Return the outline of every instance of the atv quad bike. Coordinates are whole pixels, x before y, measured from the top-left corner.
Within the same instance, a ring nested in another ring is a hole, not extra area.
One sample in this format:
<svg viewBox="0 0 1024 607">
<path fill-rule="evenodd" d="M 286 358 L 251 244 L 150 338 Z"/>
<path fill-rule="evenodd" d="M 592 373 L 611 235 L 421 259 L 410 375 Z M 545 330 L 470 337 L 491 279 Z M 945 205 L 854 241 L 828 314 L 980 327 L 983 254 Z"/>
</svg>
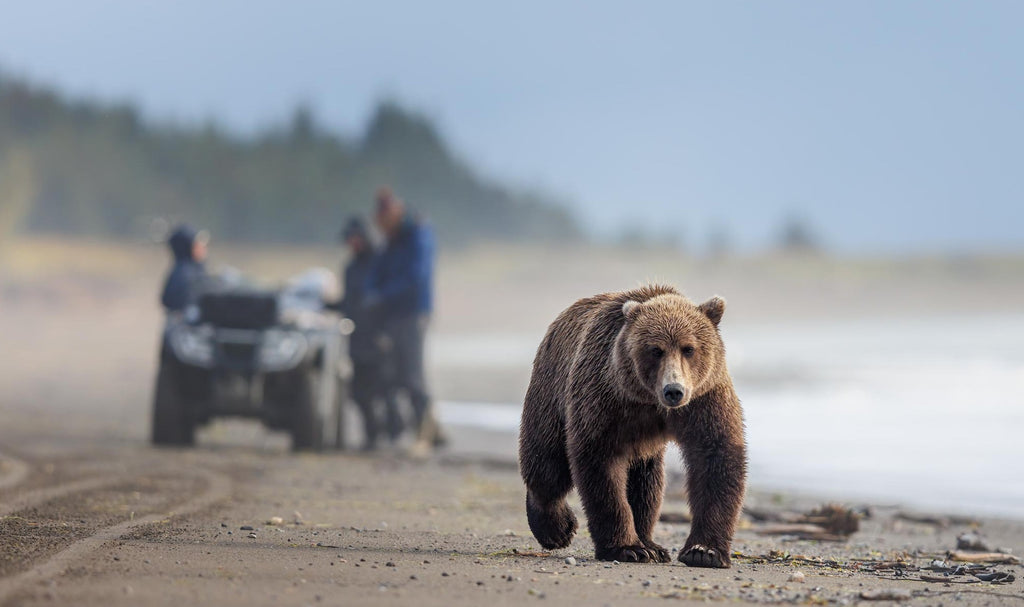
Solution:
<svg viewBox="0 0 1024 607">
<path fill-rule="evenodd" d="M 201 294 L 197 304 L 182 315 L 169 316 L 165 324 L 153 404 L 152 442 L 157 445 L 193 445 L 196 429 L 218 417 L 239 417 L 259 419 L 268 429 L 283 430 L 291 434 L 293 450 L 315 450 L 344 447 L 344 404 L 347 398 L 349 363 L 342 353 L 353 323 L 324 312 L 319 293 L 293 287 L 280 290 L 263 290 L 237 286 Z"/>
</svg>

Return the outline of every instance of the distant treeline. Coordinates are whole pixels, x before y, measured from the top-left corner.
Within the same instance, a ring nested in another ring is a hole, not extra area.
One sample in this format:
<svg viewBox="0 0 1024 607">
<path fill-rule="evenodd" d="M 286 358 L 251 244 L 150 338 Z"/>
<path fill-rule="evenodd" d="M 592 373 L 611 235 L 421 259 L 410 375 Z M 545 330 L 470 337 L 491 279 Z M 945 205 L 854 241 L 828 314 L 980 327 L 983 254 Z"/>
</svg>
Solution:
<svg viewBox="0 0 1024 607">
<path fill-rule="evenodd" d="M 131 237 L 142 233 L 151 219 L 186 220 L 211 230 L 220 239 L 326 243 L 335 237 L 345 216 L 370 209 L 375 188 L 387 183 L 433 223 L 444 242 L 463 243 L 484 239 L 579 239 L 581 229 L 563 205 L 544 195 L 502 185 L 482 177 L 452 153 L 431 121 L 390 101 L 379 104 L 362 137 L 347 137 L 325 130 L 306 107 L 298 107 L 289 121 L 251 137 L 229 134 L 215 123 L 182 126 L 150 123 L 130 104 L 109 104 L 69 99 L 56 92 L 0 73 L 0 237 L 12 231 Z"/>
</svg>

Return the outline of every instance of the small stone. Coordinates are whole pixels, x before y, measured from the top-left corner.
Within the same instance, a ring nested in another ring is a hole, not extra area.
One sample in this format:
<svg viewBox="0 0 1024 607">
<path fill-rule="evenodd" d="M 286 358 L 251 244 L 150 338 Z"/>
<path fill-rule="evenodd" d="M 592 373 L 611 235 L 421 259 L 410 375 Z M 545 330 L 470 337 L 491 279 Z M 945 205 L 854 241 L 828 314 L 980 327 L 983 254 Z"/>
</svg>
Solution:
<svg viewBox="0 0 1024 607">
<path fill-rule="evenodd" d="M 801 583 L 805 582 L 806 576 L 802 571 L 796 571 L 789 575 L 788 581 L 793 582 Z"/>
<path fill-rule="evenodd" d="M 249 533 L 247 537 L 251 539 L 256 539 L 257 537 L 256 533 L 252 532 L 250 533 Z"/>
<path fill-rule="evenodd" d="M 284 519 L 279 516 L 275 516 L 270 518 L 267 522 L 268 525 L 275 526 L 279 526 L 284 524 Z"/>
<path fill-rule="evenodd" d="M 247 531 L 253 531 L 254 529 L 252 526 L 248 525 L 244 525 L 240 527 L 240 530 Z"/>
<path fill-rule="evenodd" d="M 578 564 L 575 558 L 571 556 L 564 558 L 565 565 L 574 566 Z"/>
<path fill-rule="evenodd" d="M 643 580 L 642 582 L 642 586 L 646 587 L 650 587 L 652 585 L 652 581 L 648 579 L 649 580 Z"/>
<path fill-rule="evenodd" d="M 978 532 L 968 532 L 960 534 L 957 538 L 957 550 L 983 551 L 991 551 L 991 548 Z"/>
<path fill-rule="evenodd" d="M 384 565 L 387 567 L 396 567 L 396 565 L 394 562 L 390 561 L 389 561 Z"/>
</svg>

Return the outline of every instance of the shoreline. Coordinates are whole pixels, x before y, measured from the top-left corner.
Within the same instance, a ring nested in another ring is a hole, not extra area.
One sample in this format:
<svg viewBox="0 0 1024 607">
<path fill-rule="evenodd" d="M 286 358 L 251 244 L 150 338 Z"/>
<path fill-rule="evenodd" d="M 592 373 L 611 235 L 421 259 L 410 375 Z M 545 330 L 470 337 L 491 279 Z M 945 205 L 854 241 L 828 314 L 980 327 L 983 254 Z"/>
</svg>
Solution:
<svg viewBox="0 0 1024 607">
<path fill-rule="evenodd" d="M 879 494 L 833 491 L 816 491 L 807 485 L 794 484 L 790 485 L 759 482 L 755 475 L 748 475 L 748 493 L 755 494 L 764 499 L 774 495 L 781 495 L 803 504 L 839 503 L 855 508 L 864 506 L 939 518 L 983 518 L 1024 525 L 1024 515 L 1011 512 L 979 509 L 967 506 L 953 507 L 943 507 L 927 501 L 917 501 Z M 518 471 L 517 436 L 513 433 L 483 429 L 474 426 L 449 424 L 445 426 L 452 439 L 451 445 L 436 454 L 440 461 L 469 464 L 476 463 Z M 669 485 L 681 486 L 684 474 L 681 456 L 676 446 L 670 443 L 669 452 L 666 457 L 666 471 Z"/>
</svg>

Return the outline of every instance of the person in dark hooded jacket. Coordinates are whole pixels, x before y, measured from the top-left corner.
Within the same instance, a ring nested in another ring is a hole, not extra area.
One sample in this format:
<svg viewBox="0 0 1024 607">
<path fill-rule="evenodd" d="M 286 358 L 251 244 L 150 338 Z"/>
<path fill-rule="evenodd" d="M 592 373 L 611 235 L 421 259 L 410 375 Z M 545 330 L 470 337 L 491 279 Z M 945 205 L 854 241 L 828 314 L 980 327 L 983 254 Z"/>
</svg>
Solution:
<svg viewBox="0 0 1024 607">
<path fill-rule="evenodd" d="M 381 328 L 377 313 L 366 306 L 365 298 L 369 276 L 378 255 L 365 223 L 359 217 L 353 217 L 346 224 L 340 236 L 351 254 L 343 270 L 344 297 L 341 301 L 328 307 L 339 311 L 354 322 L 355 328 L 349 339 L 349 352 L 352 365 L 352 397 L 360 410 L 364 421 L 365 441 L 363 448 L 368 451 L 377 448 L 379 436 L 386 430 L 391 440 L 395 440 L 402 432 L 403 426 L 394 393 L 387 380 L 388 363 L 387 354 L 381 347 Z M 386 428 L 382 426 L 377 410 L 383 400 Z"/>
<path fill-rule="evenodd" d="M 207 255 L 207 246 L 208 238 L 205 232 L 199 232 L 185 224 L 175 229 L 168 239 L 168 244 L 174 259 L 174 264 L 167 277 L 161 296 L 161 303 L 167 312 L 181 312 L 194 301 L 197 291 L 206 275 L 204 263 Z"/>
</svg>

